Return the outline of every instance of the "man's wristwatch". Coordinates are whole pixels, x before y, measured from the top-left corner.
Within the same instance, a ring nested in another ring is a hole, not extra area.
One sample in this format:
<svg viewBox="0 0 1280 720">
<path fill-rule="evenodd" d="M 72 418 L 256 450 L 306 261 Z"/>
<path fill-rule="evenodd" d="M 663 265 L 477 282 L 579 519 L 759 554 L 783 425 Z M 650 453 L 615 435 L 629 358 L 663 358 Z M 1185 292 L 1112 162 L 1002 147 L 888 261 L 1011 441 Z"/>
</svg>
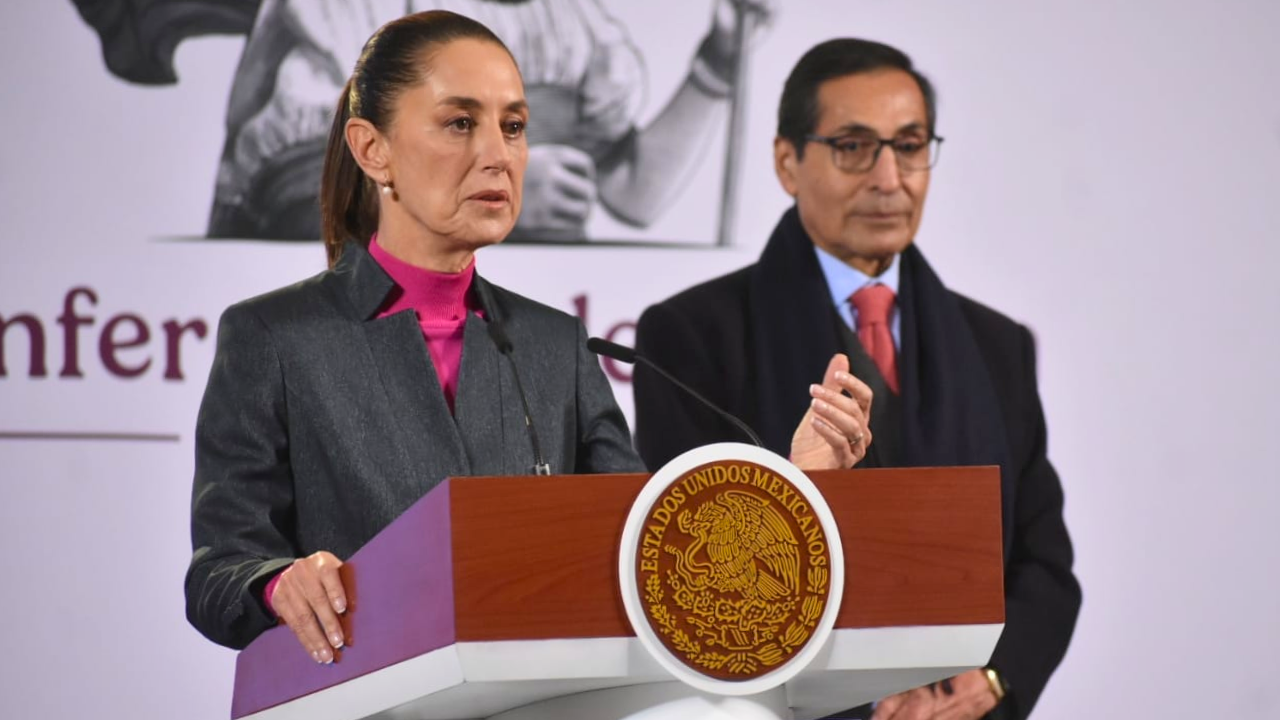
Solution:
<svg viewBox="0 0 1280 720">
<path fill-rule="evenodd" d="M 990 686 L 992 692 L 995 696 L 998 703 L 1004 699 L 1009 692 L 1009 685 L 995 668 L 988 666 L 983 669 L 986 678 Z"/>
</svg>

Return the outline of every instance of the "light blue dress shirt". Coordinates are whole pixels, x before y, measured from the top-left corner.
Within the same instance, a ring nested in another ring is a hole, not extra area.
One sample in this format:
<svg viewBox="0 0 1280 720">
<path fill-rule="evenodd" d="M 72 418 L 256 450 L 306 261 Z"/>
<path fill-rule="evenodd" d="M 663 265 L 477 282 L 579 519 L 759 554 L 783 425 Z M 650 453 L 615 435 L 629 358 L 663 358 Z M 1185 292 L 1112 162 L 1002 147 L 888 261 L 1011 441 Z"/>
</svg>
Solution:
<svg viewBox="0 0 1280 720">
<path fill-rule="evenodd" d="M 883 284 L 890 288 L 895 296 L 895 302 L 890 311 L 890 328 L 894 341 L 895 349 L 900 350 L 900 314 L 896 300 L 899 291 L 900 273 L 899 256 L 895 256 L 889 267 L 878 277 L 871 277 L 852 267 L 815 245 L 814 250 L 832 296 L 833 303 L 841 317 L 856 334 L 857 311 L 850 302 L 850 297 L 865 286 L 873 284 Z"/>
</svg>

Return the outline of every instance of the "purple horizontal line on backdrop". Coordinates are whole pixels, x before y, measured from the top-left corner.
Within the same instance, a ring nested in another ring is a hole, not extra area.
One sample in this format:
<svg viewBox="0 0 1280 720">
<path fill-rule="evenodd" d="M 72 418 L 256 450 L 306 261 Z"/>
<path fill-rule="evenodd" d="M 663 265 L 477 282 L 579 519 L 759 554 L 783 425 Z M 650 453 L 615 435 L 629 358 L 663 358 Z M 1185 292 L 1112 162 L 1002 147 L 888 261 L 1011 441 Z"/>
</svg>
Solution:
<svg viewBox="0 0 1280 720">
<path fill-rule="evenodd" d="M 99 432 L 78 431 L 74 432 L 14 431 L 0 431 L 0 440 L 41 440 L 64 441 L 109 441 L 132 442 L 179 442 L 180 438 L 178 434 L 137 433 Z"/>
</svg>

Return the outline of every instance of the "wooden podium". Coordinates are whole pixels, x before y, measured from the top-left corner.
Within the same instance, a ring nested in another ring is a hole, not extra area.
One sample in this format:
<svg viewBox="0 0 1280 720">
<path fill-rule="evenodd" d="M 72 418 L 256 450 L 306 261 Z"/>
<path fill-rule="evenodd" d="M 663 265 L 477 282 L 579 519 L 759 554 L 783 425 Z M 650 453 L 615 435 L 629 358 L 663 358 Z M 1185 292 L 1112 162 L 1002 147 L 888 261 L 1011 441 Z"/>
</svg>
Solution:
<svg viewBox="0 0 1280 720">
<path fill-rule="evenodd" d="M 619 594 L 618 548 L 626 518 L 647 474 L 461 478 L 444 481 L 360 550 L 343 567 L 350 600 L 344 623 L 349 643 L 333 665 L 319 666 L 307 656 L 287 627 L 268 630 L 238 656 L 232 717 L 260 720 L 373 718 L 439 720 L 505 717 L 601 718 L 600 703 L 621 713 L 638 699 L 691 691 L 668 674 L 636 639 Z M 816 718 L 986 664 L 1003 628 L 1001 509 L 998 468 L 967 467 L 809 472 L 835 517 L 846 561 L 843 597 L 831 636 L 814 661 L 773 695 L 797 719 Z M 519 709 L 540 703 L 546 712 L 523 715 Z"/>
</svg>

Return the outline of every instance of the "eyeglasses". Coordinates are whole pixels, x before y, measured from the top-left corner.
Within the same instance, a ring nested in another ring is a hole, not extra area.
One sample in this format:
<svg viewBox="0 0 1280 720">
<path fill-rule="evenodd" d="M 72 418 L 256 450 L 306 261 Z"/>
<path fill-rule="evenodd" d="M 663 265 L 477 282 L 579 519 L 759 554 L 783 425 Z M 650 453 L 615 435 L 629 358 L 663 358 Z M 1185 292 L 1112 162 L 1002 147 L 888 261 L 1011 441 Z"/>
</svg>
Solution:
<svg viewBox="0 0 1280 720">
<path fill-rule="evenodd" d="M 906 137 L 883 139 L 873 135 L 851 134 L 834 137 L 808 134 L 805 140 L 826 145 L 831 148 L 833 164 L 840 170 L 850 173 L 863 173 L 872 169 L 878 161 L 882 150 L 887 146 L 892 148 L 900 171 L 904 173 L 927 170 L 937 163 L 943 138 L 932 134 L 928 138 Z"/>
</svg>

